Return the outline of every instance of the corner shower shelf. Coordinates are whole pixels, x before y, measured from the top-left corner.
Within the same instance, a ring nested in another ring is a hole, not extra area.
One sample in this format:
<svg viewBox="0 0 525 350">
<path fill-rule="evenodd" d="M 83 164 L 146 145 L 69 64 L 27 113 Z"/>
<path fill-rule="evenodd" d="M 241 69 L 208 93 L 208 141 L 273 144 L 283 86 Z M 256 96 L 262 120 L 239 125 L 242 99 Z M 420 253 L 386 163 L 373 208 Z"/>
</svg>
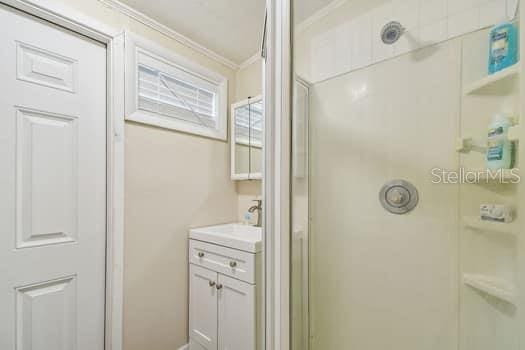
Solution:
<svg viewBox="0 0 525 350">
<path fill-rule="evenodd" d="M 515 223 L 504 223 L 485 221 L 478 217 L 472 216 L 463 217 L 463 223 L 465 227 L 473 229 L 479 231 L 491 232 L 495 233 L 515 235 L 517 234 L 517 228 Z"/>
<path fill-rule="evenodd" d="M 491 276 L 474 274 L 463 274 L 463 280 L 464 284 L 469 286 L 484 293 L 505 301 L 512 304 L 515 304 L 517 295 L 516 288 L 512 284 L 508 282 Z"/>
<path fill-rule="evenodd" d="M 508 90 L 509 84 L 512 83 L 513 78 L 517 77 L 519 74 L 519 63 L 501 71 L 485 77 L 466 86 L 463 92 L 464 95 L 487 94 L 499 94 L 503 93 Z"/>
<path fill-rule="evenodd" d="M 509 141 L 511 141 L 515 142 L 519 141 L 521 130 L 519 123 L 518 125 L 515 125 L 509 128 L 508 133 L 508 137 Z"/>
<path fill-rule="evenodd" d="M 469 153 L 471 152 L 486 153 L 487 147 L 487 139 L 476 139 L 470 136 L 462 136 L 457 139 L 456 144 L 456 151 L 460 153 Z M 518 142 L 520 137 L 521 131 L 520 125 L 514 120 L 515 125 L 509 127 L 508 134 L 508 140 L 514 142 Z"/>
<path fill-rule="evenodd" d="M 456 150 L 459 153 L 469 153 L 471 152 L 486 153 L 487 148 L 486 145 L 487 144 L 486 140 L 483 142 L 479 140 L 475 140 L 471 137 L 461 137 L 457 139 Z"/>
</svg>

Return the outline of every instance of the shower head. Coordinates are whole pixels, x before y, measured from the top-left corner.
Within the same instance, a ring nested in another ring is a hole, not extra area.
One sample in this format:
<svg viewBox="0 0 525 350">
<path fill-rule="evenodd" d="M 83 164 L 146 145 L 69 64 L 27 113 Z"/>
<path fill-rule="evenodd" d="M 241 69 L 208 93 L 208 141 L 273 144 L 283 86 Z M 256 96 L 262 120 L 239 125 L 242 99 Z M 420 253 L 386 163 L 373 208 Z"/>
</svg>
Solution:
<svg viewBox="0 0 525 350">
<path fill-rule="evenodd" d="M 391 21 L 384 26 L 381 31 L 381 38 L 384 44 L 391 45 L 397 42 L 405 32 L 405 28 L 399 22 L 395 21 Z"/>
</svg>

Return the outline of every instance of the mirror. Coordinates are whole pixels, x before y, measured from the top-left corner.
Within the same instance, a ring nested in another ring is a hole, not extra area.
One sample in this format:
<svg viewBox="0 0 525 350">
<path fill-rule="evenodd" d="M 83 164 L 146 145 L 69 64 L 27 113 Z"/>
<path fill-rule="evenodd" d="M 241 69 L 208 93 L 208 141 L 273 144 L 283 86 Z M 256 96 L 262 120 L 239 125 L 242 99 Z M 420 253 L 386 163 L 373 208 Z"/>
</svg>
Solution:
<svg viewBox="0 0 525 350">
<path fill-rule="evenodd" d="M 264 116 L 262 95 L 256 97 L 252 97 L 232 105 L 231 116 L 231 134 L 232 136 L 231 159 L 232 180 L 254 180 L 262 178 L 262 152 L 263 136 Z"/>
</svg>

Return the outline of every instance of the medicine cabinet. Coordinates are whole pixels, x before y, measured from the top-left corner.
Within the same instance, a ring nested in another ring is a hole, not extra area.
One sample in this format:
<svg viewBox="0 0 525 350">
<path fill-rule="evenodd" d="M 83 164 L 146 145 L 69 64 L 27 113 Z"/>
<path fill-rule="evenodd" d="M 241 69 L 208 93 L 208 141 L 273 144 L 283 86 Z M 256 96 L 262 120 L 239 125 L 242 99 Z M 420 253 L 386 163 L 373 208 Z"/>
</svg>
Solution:
<svg viewBox="0 0 525 350">
<path fill-rule="evenodd" d="M 262 154 L 264 117 L 262 96 L 256 96 L 239 102 L 232 105 L 231 110 L 231 133 L 232 137 L 231 146 L 231 176 L 233 180 L 258 180 L 262 178 Z"/>
</svg>

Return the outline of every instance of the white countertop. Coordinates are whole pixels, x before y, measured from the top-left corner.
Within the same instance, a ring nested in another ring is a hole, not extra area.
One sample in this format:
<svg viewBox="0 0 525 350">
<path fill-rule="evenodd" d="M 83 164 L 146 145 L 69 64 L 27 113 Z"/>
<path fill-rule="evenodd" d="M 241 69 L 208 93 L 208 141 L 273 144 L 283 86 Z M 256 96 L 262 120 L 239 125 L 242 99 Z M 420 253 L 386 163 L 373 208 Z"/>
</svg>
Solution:
<svg viewBox="0 0 525 350">
<path fill-rule="evenodd" d="M 253 253 L 259 253 L 262 249 L 262 228 L 248 225 L 238 224 L 225 224 L 223 225 L 219 225 L 190 229 L 190 239 L 193 239 L 223 246 L 248 252 Z"/>
</svg>

